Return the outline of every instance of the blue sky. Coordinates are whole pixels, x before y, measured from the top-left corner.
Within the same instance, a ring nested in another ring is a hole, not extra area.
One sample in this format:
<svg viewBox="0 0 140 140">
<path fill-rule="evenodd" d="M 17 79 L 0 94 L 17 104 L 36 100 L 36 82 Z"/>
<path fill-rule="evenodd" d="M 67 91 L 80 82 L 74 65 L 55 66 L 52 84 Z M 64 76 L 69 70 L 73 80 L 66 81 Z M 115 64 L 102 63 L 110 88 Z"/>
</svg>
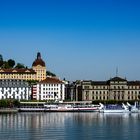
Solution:
<svg viewBox="0 0 140 140">
<path fill-rule="evenodd" d="M 32 63 L 35 58 L 38 51 L 40 51 L 47 65 L 47 69 L 55 73 L 60 77 L 69 80 L 75 80 L 79 79 L 90 80 L 106 80 L 115 75 L 117 66 L 119 70 L 119 76 L 125 77 L 129 80 L 140 80 L 140 2 L 137 0 L 14 0 L 10 1 L 6 0 L 0 2 L 0 54 L 6 59 L 12 58 L 19 62 L 23 63 L 29 67 L 31 67 Z"/>
</svg>

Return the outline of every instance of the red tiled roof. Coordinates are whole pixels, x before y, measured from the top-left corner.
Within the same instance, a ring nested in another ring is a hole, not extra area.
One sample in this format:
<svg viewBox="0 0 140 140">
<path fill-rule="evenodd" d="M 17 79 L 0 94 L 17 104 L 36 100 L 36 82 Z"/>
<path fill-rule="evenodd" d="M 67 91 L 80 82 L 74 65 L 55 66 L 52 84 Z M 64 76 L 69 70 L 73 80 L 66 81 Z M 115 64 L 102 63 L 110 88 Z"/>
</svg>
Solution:
<svg viewBox="0 0 140 140">
<path fill-rule="evenodd" d="M 14 74 L 12 73 L 18 74 L 16 73 L 23 74 L 36 74 L 36 73 L 33 69 L 21 68 L 22 69 L 13 68 L 7 69 L 1 68 L 0 71 L 1 74 L 5 74 L 3 73 L 8 74 Z"/>
<path fill-rule="evenodd" d="M 63 83 L 62 84 L 64 83 L 62 81 L 55 77 L 48 77 L 44 80 L 40 81 L 40 83 L 47 83 L 54 84 L 52 83 L 57 84 L 61 83 L 59 84 Z"/>
</svg>

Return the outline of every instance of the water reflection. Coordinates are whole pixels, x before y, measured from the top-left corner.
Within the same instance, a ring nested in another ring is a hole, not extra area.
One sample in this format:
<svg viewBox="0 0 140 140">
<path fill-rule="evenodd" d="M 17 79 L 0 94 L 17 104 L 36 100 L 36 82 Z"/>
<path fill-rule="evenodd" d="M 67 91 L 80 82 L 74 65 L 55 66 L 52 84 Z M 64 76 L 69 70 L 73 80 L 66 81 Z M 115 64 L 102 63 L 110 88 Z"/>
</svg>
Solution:
<svg viewBox="0 0 140 140">
<path fill-rule="evenodd" d="M 33 140 L 44 139 L 61 139 L 59 140 L 68 139 L 122 139 L 126 139 L 130 138 L 135 140 L 140 137 L 139 131 L 140 129 L 140 114 L 113 114 L 91 113 L 18 113 L 16 114 L 0 114 L 0 133 L 1 139 L 5 140 L 6 139 L 13 139 L 17 140 L 22 139 L 29 139 Z"/>
</svg>

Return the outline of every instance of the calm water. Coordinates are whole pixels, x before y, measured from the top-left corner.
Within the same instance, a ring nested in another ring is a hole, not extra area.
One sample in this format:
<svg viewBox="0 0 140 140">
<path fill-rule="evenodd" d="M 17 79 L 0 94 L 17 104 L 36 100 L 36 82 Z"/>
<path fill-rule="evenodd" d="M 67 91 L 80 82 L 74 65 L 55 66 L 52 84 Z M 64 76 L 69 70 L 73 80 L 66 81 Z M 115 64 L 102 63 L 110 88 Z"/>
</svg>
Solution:
<svg viewBox="0 0 140 140">
<path fill-rule="evenodd" d="M 140 114 L 113 114 L 87 113 L 19 113 L 15 114 L 0 114 L 0 140 L 12 140 L 10 139 L 17 140 L 79 140 L 133 140 L 140 140 Z"/>
</svg>

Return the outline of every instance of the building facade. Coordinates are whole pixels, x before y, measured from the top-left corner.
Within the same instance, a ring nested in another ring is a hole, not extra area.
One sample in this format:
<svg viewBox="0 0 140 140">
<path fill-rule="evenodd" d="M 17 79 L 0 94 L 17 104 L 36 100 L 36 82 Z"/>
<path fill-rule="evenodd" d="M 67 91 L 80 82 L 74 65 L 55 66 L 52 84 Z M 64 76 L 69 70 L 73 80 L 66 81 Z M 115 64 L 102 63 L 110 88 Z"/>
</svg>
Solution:
<svg viewBox="0 0 140 140">
<path fill-rule="evenodd" d="M 40 81 L 45 79 L 46 77 L 46 69 L 45 62 L 42 60 L 41 55 L 40 53 L 37 53 L 37 57 L 34 62 L 33 61 L 32 67 L 31 69 L 25 68 L 18 69 L 16 68 L 8 69 L 0 68 L 0 79 L 14 79 L 29 80 L 35 80 Z"/>
<path fill-rule="evenodd" d="M 35 76 L 35 80 L 40 81 L 46 79 L 46 66 L 44 61 L 42 60 L 40 52 L 39 54 L 38 52 L 37 57 L 33 63 L 32 65 L 32 69 L 35 71 L 36 75 Z"/>
<path fill-rule="evenodd" d="M 140 81 L 128 81 L 125 79 L 118 77 L 114 77 L 107 81 L 81 81 L 76 85 L 74 90 L 75 92 L 76 101 L 88 101 L 105 100 L 121 100 L 125 101 L 134 100 L 139 100 L 140 96 Z"/>
<path fill-rule="evenodd" d="M 54 77 L 47 77 L 45 80 L 41 81 L 36 85 L 33 85 L 32 90 L 32 99 L 35 100 L 47 100 L 62 101 L 65 99 L 65 84 L 60 80 Z"/>
<path fill-rule="evenodd" d="M 0 99 L 12 99 L 25 100 L 29 100 L 31 95 L 31 89 L 28 83 L 28 82 L 22 80 L 6 79 L 2 79 L 4 80 L 0 80 Z"/>
</svg>

